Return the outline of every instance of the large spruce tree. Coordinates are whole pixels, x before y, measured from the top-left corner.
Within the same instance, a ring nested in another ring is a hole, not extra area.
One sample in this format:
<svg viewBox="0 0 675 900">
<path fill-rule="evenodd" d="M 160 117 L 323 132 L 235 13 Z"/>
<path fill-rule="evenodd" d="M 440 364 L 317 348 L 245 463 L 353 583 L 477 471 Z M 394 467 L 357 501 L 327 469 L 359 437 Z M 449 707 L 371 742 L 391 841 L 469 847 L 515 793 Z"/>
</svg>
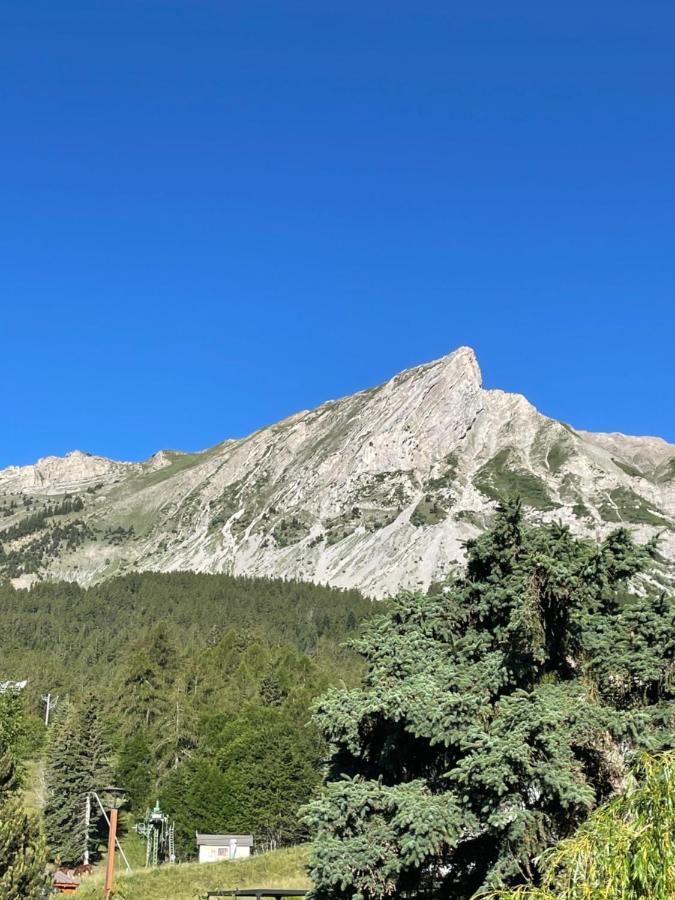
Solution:
<svg viewBox="0 0 675 900">
<path fill-rule="evenodd" d="M 103 831 L 100 812 L 93 796 L 94 792 L 101 792 L 110 782 L 110 751 L 104 737 L 94 701 L 90 698 L 78 708 L 68 707 L 56 725 L 47 752 L 46 782 L 47 786 L 47 803 L 45 811 L 45 828 L 51 857 L 65 864 L 75 864 L 83 858 L 86 847 L 95 856 L 103 836 Z"/>
<path fill-rule="evenodd" d="M 0 900 L 36 900 L 41 896 L 46 880 L 45 869 L 46 857 L 44 844 L 35 821 L 23 808 L 19 790 L 21 786 L 21 770 L 18 747 L 22 734 L 22 714 L 20 697 L 16 694 L 5 693 L 0 699 Z"/>
<path fill-rule="evenodd" d="M 317 897 L 362 899 L 392 896 L 468 898 L 478 889 L 513 883 L 537 873 L 535 861 L 543 849 L 571 833 L 597 803 L 623 787 L 631 747 L 664 747 L 673 741 L 675 616 L 672 599 L 642 583 L 629 593 L 630 580 L 645 569 L 652 547 L 636 547 L 625 530 L 618 530 L 598 545 L 576 538 L 563 526 L 526 527 L 517 499 L 501 506 L 492 529 L 468 544 L 466 573 L 434 596 L 402 594 L 382 617 L 370 624 L 356 646 L 369 665 L 363 689 L 329 691 L 317 708 L 317 719 L 332 748 L 330 772 L 321 797 L 309 807 L 307 818 L 316 838 L 311 867 Z"/>
</svg>

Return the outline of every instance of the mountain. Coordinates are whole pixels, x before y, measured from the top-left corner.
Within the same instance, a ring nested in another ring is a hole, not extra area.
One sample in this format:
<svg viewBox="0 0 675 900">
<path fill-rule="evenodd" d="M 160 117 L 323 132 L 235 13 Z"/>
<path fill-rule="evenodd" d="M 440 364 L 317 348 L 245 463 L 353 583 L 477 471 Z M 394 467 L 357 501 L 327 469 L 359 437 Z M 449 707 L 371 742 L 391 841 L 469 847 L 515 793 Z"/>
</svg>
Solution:
<svg viewBox="0 0 675 900">
<path fill-rule="evenodd" d="M 623 522 L 642 540 L 662 531 L 661 553 L 671 557 L 675 544 L 675 446 L 658 438 L 584 432 L 542 415 L 521 395 L 483 389 L 474 351 L 464 347 L 438 360 L 403 372 L 381 385 L 297 414 L 242 439 L 230 440 L 197 454 L 163 450 L 141 463 L 118 462 L 76 451 L 62 458 L 48 457 L 33 465 L 0 470 L 0 576 L 24 585 L 37 578 L 59 578 L 88 583 L 133 570 L 188 570 L 285 577 L 359 588 L 377 598 L 404 587 L 423 588 L 445 576 L 462 556 L 463 543 L 481 530 L 499 497 L 518 490 L 534 520 L 561 520 L 578 532 L 599 537 Z"/>
</svg>

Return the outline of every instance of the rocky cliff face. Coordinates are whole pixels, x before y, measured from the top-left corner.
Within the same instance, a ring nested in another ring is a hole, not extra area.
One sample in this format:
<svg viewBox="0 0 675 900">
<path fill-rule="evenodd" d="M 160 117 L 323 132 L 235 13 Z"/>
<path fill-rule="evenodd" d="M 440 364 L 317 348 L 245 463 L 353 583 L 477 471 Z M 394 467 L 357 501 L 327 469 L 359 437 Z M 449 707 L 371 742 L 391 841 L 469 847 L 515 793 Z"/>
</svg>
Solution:
<svg viewBox="0 0 675 900">
<path fill-rule="evenodd" d="M 577 532 L 599 536 L 623 523 L 643 539 L 662 531 L 662 553 L 671 557 L 675 540 L 675 447 L 659 439 L 582 432 L 540 414 L 523 396 L 481 388 L 481 375 L 473 351 L 464 347 L 439 360 L 401 373 L 385 384 L 296 415 L 241 440 L 231 440 L 196 455 L 163 450 L 144 463 L 121 463 L 76 452 L 62 458 L 46 458 L 31 466 L 0 470 L 0 576 L 25 582 L 36 577 L 65 578 L 88 582 L 126 571 L 186 569 L 290 577 L 359 588 L 378 597 L 402 588 L 423 588 L 443 577 L 462 557 L 462 543 L 479 532 L 500 496 L 519 491 L 532 519 L 565 521 Z"/>
</svg>

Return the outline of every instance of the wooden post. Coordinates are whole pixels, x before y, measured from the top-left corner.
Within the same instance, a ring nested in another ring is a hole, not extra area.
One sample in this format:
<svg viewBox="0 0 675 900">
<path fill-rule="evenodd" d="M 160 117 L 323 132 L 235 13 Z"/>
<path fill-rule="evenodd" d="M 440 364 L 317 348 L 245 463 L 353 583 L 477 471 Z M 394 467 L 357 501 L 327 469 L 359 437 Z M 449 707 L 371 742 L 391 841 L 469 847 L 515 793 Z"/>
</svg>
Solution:
<svg viewBox="0 0 675 900">
<path fill-rule="evenodd" d="M 110 821 L 108 845 L 108 851 L 105 884 L 105 900 L 110 900 L 112 890 L 114 867 L 115 849 L 117 822 L 118 810 L 113 807 L 110 814 Z"/>
</svg>

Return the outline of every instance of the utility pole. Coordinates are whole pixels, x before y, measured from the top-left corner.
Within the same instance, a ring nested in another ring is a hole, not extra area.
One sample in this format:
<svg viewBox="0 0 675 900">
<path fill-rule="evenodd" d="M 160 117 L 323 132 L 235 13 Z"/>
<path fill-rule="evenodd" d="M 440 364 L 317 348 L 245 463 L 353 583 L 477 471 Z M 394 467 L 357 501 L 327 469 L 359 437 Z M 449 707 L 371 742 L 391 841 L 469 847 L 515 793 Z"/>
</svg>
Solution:
<svg viewBox="0 0 675 900">
<path fill-rule="evenodd" d="M 87 793 L 85 800 L 84 848 L 83 861 L 84 865 L 89 865 L 89 844 L 90 832 L 91 810 L 91 794 Z"/>
<path fill-rule="evenodd" d="M 115 849 L 118 811 L 114 805 L 110 812 L 110 822 L 108 844 L 105 883 L 105 900 L 110 900 L 112 890 L 114 867 Z"/>
<path fill-rule="evenodd" d="M 115 849 L 118 842 L 116 837 L 118 814 L 118 808 L 124 800 L 124 790 L 119 787 L 112 786 L 105 789 L 105 791 L 111 798 L 111 806 L 109 824 L 109 830 L 105 880 L 104 893 L 105 900 L 110 900 L 112 892 L 115 858 Z"/>
<path fill-rule="evenodd" d="M 45 726 L 48 727 L 49 725 L 50 713 L 57 705 L 58 701 L 58 696 L 52 698 L 51 692 L 41 696 L 46 705 L 45 714 Z"/>
</svg>

